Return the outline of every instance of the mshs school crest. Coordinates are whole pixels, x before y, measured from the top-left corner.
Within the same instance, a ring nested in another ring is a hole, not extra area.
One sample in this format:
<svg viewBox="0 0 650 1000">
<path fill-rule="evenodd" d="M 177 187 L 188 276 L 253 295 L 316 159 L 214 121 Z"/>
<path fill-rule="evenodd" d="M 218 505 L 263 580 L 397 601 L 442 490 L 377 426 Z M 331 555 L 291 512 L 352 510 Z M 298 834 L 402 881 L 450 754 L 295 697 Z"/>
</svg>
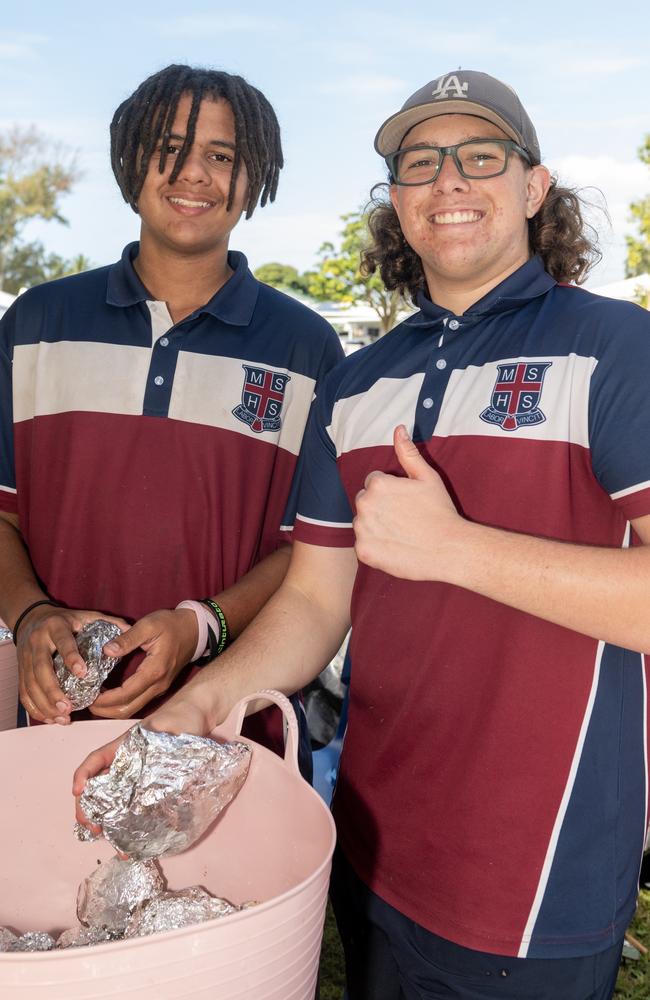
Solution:
<svg viewBox="0 0 650 1000">
<path fill-rule="evenodd" d="M 256 433 L 279 430 L 281 426 L 281 415 L 286 385 L 291 378 L 288 374 L 275 372 L 264 368 L 242 365 L 245 375 L 240 404 L 232 412 L 237 418 L 245 423 Z"/>
<path fill-rule="evenodd" d="M 546 417 L 539 407 L 545 374 L 553 362 L 514 362 L 505 364 L 497 365 L 498 374 L 492 394 L 491 403 L 480 415 L 481 419 L 490 424 L 497 424 L 505 431 L 514 431 L 523 426 L 531 426 L 545 421 Z"/>
</svg>

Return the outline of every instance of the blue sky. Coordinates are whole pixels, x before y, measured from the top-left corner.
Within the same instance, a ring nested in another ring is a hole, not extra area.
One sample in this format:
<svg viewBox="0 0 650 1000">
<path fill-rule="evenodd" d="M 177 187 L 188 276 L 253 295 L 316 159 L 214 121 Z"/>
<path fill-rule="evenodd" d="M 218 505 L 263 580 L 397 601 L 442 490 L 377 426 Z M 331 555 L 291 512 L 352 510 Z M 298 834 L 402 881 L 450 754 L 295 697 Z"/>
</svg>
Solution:
<svg viewBox="0 0 650 1000">
<path fill-rule="evenodd" d="M 108 125 L 115 107 L 149 74 L 175 60 L 237 71 L 263 90 L 275 106 L 282 125 L 286 161 L 277 200 L 236 229 L 230 245 L 245 252 L 252 267 L 273 259 L 307 269 L 324 239 L 336 239 L 340 215 L 363 204 L 373 183 L 384 180 L 383 164 L 371 148 L 377 127 L 424 83 L 460 66 L 490 72 L 515 86 L 537 128 L 544 160 L 565 182 L 602 189 L 612 221 L 611 229 L 599 220 L 605 258 L 590 282 L 593 286 L 622 278 L 629 201 L 650 192 L 650 172 L 637 159 L 637 149 L 650 127 L 650 6 L 629 2 L 510 4 L 468 2 L 444 5 L 421 2 L 352 4 L 330 0 L 317 5 L 251 0 L 247 4 L 114 1 L 108 4 L 33 2 L 3 4 L 0 38 L 0 127 L 34 124 L 54 139 L 76 149 L 83 177 L 62 207 L 71 225 L 33 224 L 26 235 L 67 256 L 83 252 L 99 265 L 112 261 L 138 232 L 138 219 L 122 202 L 108 163 Z"/>
</svg>

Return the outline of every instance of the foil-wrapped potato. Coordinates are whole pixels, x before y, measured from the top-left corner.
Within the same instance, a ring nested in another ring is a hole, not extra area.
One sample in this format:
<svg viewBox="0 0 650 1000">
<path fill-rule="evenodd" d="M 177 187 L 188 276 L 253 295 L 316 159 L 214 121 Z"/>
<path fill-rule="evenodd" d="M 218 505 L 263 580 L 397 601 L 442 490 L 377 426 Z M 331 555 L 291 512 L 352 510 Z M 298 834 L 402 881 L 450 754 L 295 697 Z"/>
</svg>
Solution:
<svg viewBox="0 0 650 1000">
<path fill-rule="evenodd" d="M 138 724 L 129 731 L 118 749 L 108 772 L 89 779 L 80 798 L 80 805 L 86 817 L 93 823 L 101 826 L 105 837 L 118 851 L 134 859 L 142 860 L 181 853 L 193 844 L 208 828 L 238 792 L 248 774 L 252 749 L 243 742 L 218 743 L 214 740 L 185 734 L 175 735 L 151 731 Z"/>
<path fill-rule="evenodd" d="M 121 658 L 104 655 L 103 646 L 120 634 L 120 629 L 114 623 L 99 619 L 85 625 L 75 637 L 79 651 L 87 666 L 87 673 L 82 677 L 77 677 L 65 667 L 62 657 L 58 653 L 54 659 L 54 667 L 57 679 L 62 691 L 72 702 L 73 710 L 79 710 L 89 707 L 96 699 L 106 678 Z"/>
</svg>

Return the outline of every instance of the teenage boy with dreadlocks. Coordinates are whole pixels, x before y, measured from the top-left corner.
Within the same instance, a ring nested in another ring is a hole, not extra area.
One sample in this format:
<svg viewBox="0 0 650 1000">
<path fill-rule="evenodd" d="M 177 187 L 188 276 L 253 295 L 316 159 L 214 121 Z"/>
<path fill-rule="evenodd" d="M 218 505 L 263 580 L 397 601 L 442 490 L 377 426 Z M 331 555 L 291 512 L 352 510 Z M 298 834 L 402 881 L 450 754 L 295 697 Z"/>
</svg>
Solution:
<svg viewBox="0 0 650 1000">
<path fill-rule="evenodd" d="M 425 85 L 380 128 L 375 144 L 390 170 L 390 198 L 376 207 L 369 264 L 380 267 L 386 285 L 409 292 L 419 310 L 380 341 L 338 365 L 320 388 L 303 447 L 291 566 L 282 586 L 223 661 L 205 670 L 147 721 L 154 729 L 206 733 L 242 694 L 268 686 L 292 692 L 309 681 L 337 647 L 352 618 L 352 677 L 348 724 L 334 804 L 341 852 L 334 870 L 333 895 L 346 952 L 349 1000 L 419 1000 L 442 997 L 527 1000 L 606 1000 L 613 992 L 624 931 L 634 910 L 647 816 L 647 705 L 644 655 L 650 651 L 650 392 L 650 316 L 639 307 L 598 297 L 567 283 L 583 279 L 593 254 L 574 193 L 558 185 L 541 163 L 536 131 L 513 90 L 486 74 L 460 70 Z M 77 771 L 74 790 L 111 760 L 114 744 L 93 754 Z"/>
<path fill-rule="evenodd" d="M 101 613 L 137 623 L 112 643 L 109 652 L 119 655 L 141 650 L 118 677 L 119 686 L 102 693 L 92 708 L 93 715 L 126 718 L 191 674 L 185 667 L 211 649 L 213 655 L 240 632 L 278 586 L 288 564 L 288 546 L 281 544 L 280 523 L 316 380 L 343 355 L 336 334 L 315 312 L 253 279 L 243 254 L 229 252 L 229 238 L 243 211 L 249 219 L 257 203 L 274 199 L 283 162 L 278 121 L 265 96 L 237 75 L 173 65 L 150 77 L 117 109 L 111 127 L 111 163 L 122 194 L 141 219 L 140 241 L 127 246 L 119 263 L 28 290 L 3 317 L 0 342 L 2 389 L 0 480 L 0 614 L 13 628 L 18 650 L 21 701 L 34 721 L 68 723 L 71 705 L 57 684 L 51 657 L 58 651 L 71 671 L 84 670 L 72 633 Z"/>
</svg>

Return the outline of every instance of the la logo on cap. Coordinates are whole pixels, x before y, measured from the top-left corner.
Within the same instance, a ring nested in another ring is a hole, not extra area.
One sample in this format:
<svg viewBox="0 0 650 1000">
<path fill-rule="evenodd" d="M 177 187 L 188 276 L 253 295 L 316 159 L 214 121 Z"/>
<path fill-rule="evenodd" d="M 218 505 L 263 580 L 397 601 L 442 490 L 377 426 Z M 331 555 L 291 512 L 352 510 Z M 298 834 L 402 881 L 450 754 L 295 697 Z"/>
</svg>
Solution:
<svg viewBox="0 0 650 1000">
<path fill-rule="evenodd" d="M 456 98 L 467 98 L 466 92 L 468 88 L 468 82 L 461 84 L 456 74 L 441 78 L 437 81 L 437 85 L 431 95 L 436 99 L 449 99 L 449 91 L 454 90 Z"/>
</svg>

